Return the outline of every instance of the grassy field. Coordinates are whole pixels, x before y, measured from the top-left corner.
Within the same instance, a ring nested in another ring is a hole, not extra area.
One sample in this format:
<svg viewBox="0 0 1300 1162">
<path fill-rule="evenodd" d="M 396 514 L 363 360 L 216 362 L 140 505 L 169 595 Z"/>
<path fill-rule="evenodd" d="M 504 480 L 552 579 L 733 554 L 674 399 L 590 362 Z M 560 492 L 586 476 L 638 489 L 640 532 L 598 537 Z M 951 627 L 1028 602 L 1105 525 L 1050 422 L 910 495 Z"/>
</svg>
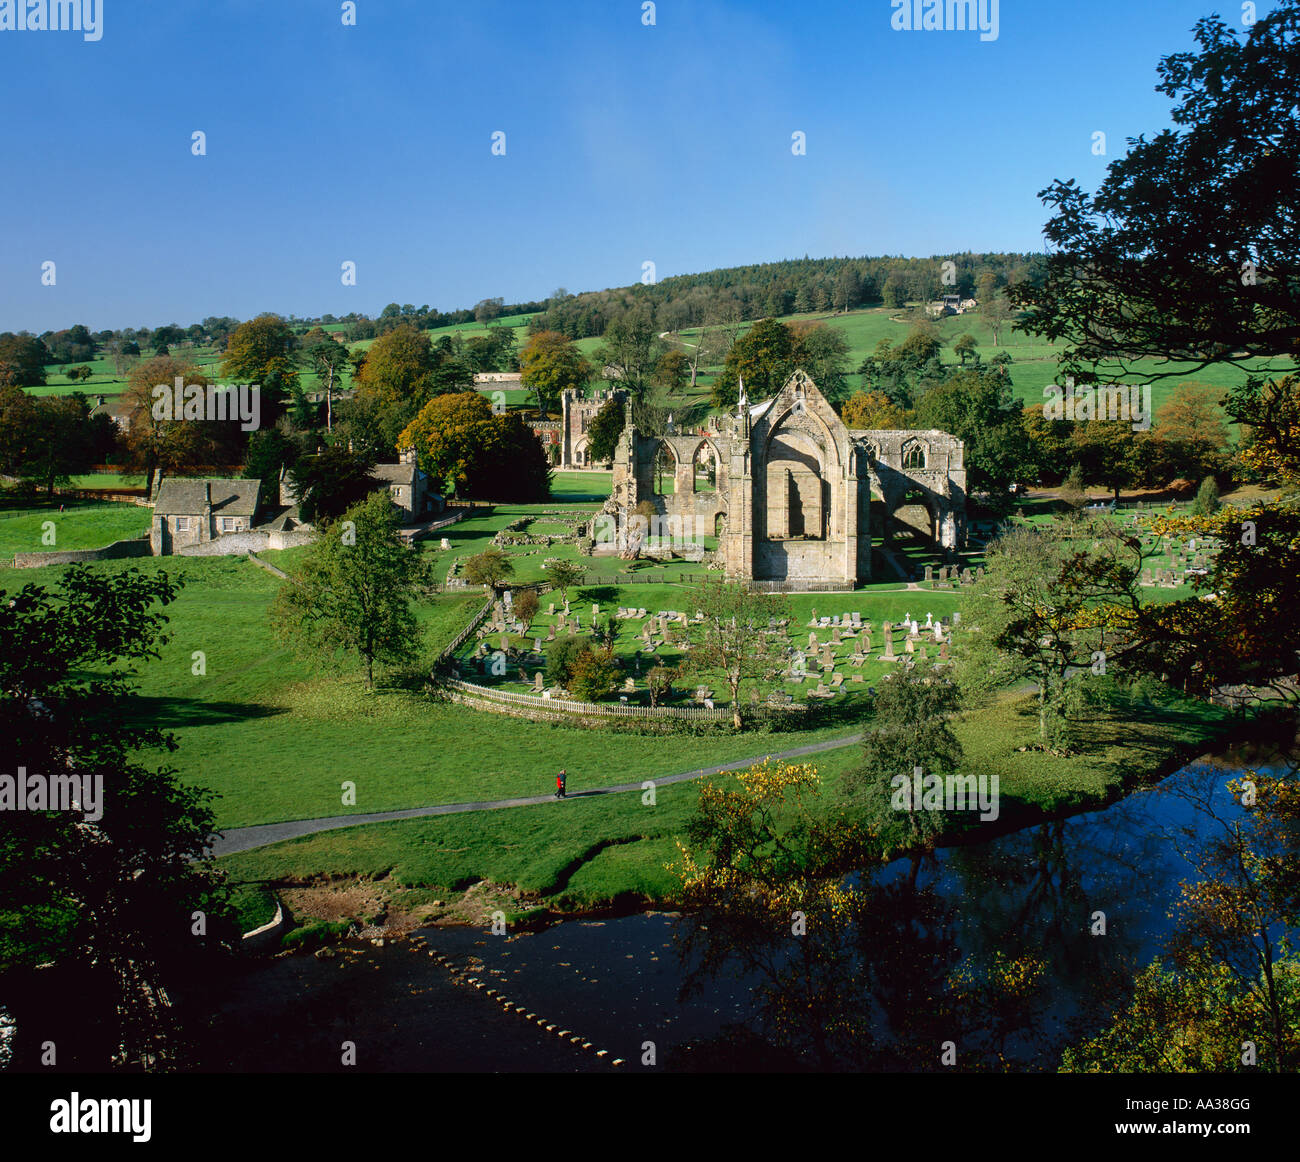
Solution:
<svg viewBox="0 0 1300 1162">
<path fill-rule="evenodd" d="M 238 899 L 245 926 L 265 921 L 271 910 L 268 887 L 316 879 L 357 877 L 381 883 L 392 898 L 413 905 L 455 892 L 481 879 L 515 887 L 536 903 L 561 910 L 614 904 L 629 900 L 673 901 L 678 880 L 665 866 L 678 860 L 676 844 L 698 803 L 698 783 L 658 787 L 653 807 L 635 792 L 496 811 L 368 825 L 299 839 L 223 858 L 220 863 L 239 890 Z M 1087 722 L 1082 752 L 1068 757 L 1018 749 L 1035 743 L 1036 715 L 1032 698 L 1007 694 L 964 716 L 956 728 L 970 770 L 999 776 L 1002 812 L 1022 809 L 1054 810 L 1100 803 L 1151 775 L 1225 729 L 1228 713 L 1190 700 L 1125 709 Z M 850 744 L 812 757 L 824 784 L 823 805 L 829 810 L 842 800 L 842 776 L 859 763 L 859 747 Z M 570 791 L 581 791 L 581 778 L 571 781 Z"/>
<path fill-rule="evenodd" d="M 55 501 L 51 504 L 0 510 L 0 565 L 10 565 L 15 552 L 48 552 L 100 548 L 118 540 L 130 539 L 149 531 L 151 510 L 134 504 L 68 500 Z M 65 511 L 58 512 L 61 502 Z"/>
</svg>

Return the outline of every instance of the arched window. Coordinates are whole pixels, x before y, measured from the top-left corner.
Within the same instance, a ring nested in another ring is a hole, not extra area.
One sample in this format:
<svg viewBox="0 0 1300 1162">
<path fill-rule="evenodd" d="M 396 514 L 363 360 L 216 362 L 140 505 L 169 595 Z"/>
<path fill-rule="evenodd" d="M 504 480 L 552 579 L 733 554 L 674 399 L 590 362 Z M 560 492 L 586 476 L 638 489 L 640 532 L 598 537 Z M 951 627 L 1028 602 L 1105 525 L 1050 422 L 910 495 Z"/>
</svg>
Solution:
<svg viewBox="0 0 1300 1162">
<path fill-rule="evenodd" d="M 926 448 L 921 442 L 913 440 L 904 445 L 902 452 L 902 465 L 904 469 L 924 469 L 926 465 Z"/>
</svg>

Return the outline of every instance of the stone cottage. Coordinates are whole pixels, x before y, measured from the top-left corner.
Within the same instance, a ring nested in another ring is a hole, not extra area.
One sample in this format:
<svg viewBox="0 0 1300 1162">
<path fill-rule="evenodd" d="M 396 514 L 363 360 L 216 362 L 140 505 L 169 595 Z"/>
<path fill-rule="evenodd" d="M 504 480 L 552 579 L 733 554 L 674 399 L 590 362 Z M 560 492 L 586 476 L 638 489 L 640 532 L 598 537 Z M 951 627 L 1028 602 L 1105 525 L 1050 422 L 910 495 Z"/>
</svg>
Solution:
<svg viewBox="0 0 1300 1162">
<path fill-rule="evenodd" d="M 223 535 L 248 531 L 255 526 L 260 506 L 260 480 L 166 477 L 158 489 L 154 505 L 150 539 L 153 555 L 169 555 L 181 549 L 211 541 Z"/>
</svg>

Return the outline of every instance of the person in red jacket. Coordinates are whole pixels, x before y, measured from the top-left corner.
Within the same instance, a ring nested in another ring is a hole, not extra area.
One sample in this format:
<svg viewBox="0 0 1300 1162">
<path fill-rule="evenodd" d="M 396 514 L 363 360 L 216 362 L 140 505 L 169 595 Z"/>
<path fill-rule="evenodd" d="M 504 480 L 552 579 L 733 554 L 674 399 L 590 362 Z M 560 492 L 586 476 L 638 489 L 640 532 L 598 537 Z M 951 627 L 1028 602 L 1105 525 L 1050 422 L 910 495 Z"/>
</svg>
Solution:
<svg viewBox="0 0 1300 1162">
<path fill-rule="evenodd" d="M 565 792 L 567 773 L 563 769 L 556 775 L 556 790 L 555 795 L 559 798 L 565 798 Z"/>
</svg>

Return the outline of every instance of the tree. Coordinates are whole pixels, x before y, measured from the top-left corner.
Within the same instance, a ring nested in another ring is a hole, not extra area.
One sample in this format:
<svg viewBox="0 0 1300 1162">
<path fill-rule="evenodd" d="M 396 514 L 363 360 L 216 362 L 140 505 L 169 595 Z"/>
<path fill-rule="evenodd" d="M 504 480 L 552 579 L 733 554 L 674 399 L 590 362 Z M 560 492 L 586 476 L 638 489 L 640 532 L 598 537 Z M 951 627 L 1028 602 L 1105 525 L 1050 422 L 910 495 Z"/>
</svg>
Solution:
<svg viewBox="0 0 1300 1162">
<path fill-rule="evenodd" d="M 1083 509 L 1087 501 L 1083 471 L 1080 465 L 1075 464 L 1070 470 L 1058 491 L 1059 498 L 1072 512 L 1077 513 Z"/>
<path fill-rule="evenodd" d="M 906 286 L 905 281 L 901 273 L 893 270 L 887 277 L 882 288 L 883 303 L 886 308 L 897 309 L 904 307 L 906 303 Z"/>
<path fill-rule="evenodd" d="M 686 386 L 689 367 L 689 360 L 681 350 L 671 349 L 663 353 L 658 360 L 651 378 L 654 385 L 667 395 L 672 396 L 680 394 Z"/>
<path fill-rule="evenodd" d="M 745 335 L 737 340 L 727 355 L 723 370 L 715 380 L 712 393 L 714 406 L 729 410 L 738 404 L 738 380 L 743 379 L 748 397 L 752 400 L 767 398 L 781 389 L 794 370 L 795 339 L 790 329 L 775 319 L 767 318 L 756 322 Z"/>
<path fill-rule="evenodd" d="M 960 693 L 944 667 L 907 661 L 887 675 L 876 685 L 870 725 L 863 735 L 862 765 L 845 776 L 846 789 L 863 811 L 862 820 L 867 829 L 879 838 L 886 854 L 900 853 L 912 856 L 912 882 L 916 879 L 921 854 L 932 850 L 946 826 L 943 808 L 933 810 L 911 800 L 913 770 L 920 768 L 924 776 L 944 777 L 957 772 L 964 754 L 949 723 L 960 707 Z M 901 778 L 909 790 L 901 801 L 896 789 Z"/>
<path fill-rule="evenodd" d="M 278 501 L 281 472 L 296 463 L 301 451 L 296 441 L 277 428 L 255 430 L 251 435 L 242 473 L 243 478 L 260 480 L 263 486 L 262 495 L 264 499 Z"/>
<path fill-rule="evenodd" d="M 297 457 L 289 468 L 289 478 L 296 494 L 302 519 L 308 522 L 331 522 L 357 504 L 379 485 L 371 474 L 373 463 L 363 456 L 357 455 L 342 447 L 334 446 L 313 455 Z"/>
<path fill-rule="evenodd" d="M 985 577 L 976 583 L 967 600 L 964 620 L 974 627 L 965 637 L 961 671 L 963 687 L 986 692 L 1029 677 L 1038 689 L 1040 739 L 1045 745 L 1060 748 L 1070 741 L 1069 718 L 1077 712 L 1078 672 L 1104 672 L 1124 656 L 1124 640 L 1141 603 L 1136 587 L 1143 554 L 1139 542 L 1120 533 L 1110 521 L 1097 521 L 1070 529 L 1043 529 L 1017 525 L 988 546 Z"/>
<path fill-rule="evenodd" d="M 678 668 L 658 663 L 649 670 L 646 675 L 646 681 L 651 707 L 656 707 L 662 702 L 666 702 L 672 695 L 673 685 L 680 673 Z"/>
<path fill-rule="evenodd" d="M 1075 422 L 1072 440 L 1076 462 L 1081 466 L 1086 483 L 1100 485 L 1110 489 L 1117 504 L 1122 489 L 1134 485 L 1141 476 L 1141 447 L 1130 424 L 1105 420 Z"/>
<path fill-rule="evenodd" d="M 731 696 L 734 728 L 742 728 L 740 689 L 745 680 L 769 681 L 785 670 L 789 663 L 785 645 L 767 633 L 769 618 L 790 617 L 788 602 L 782 597 L 763 595 L 742 584 L 719 581 L 702 583 L 690 592 L 694 607 L 703 613 L 703 621 L 691 626 L 692 650 L 688 656 L 691 669 L 698 671 L 721 671 Z"/>
<path fill-rule="evenodd" d="M 218 876 L 203 859 L 214 824 L 209 792 L 181 784 L 173 768 L 143 763 L 138 754 L 176 747 L 173 739 L 148 723 L 133 691 L 134 665 L 166 643 L 163 608 L 174 600 L 179 585 L 163 572 L 133 568 L 105 573 L 73 565 L 48 586 L 28 584 L 0 598 L 0 728 L 11 756 L 31 775 L 78 778 L 71 792 L 83 809 L 6 811 L 0 847 L 0 975 L 6 982 L 5 1003 L 17 1020 L 14 1069 L 38 1069 L 44 1020 L 26 1018 L 29 1003 L 48 1013 L 51 986 L 61 998 L 76 996 L 79 1031 L 106 1030 L 97 1047 L 58 1043 L 60 1068 L 154 1068 L 172 1058 L 168 1007 L 158 1002 L 159 989 L 188 989 L 221 947 L 237 943 Z M 207 916 L 207 935 L 193 935 L 194 912 Z"/>
<path fill-rule="evenodd" d="M 975 356 L 978 362 L 977 349 L 977 341 L 973 335 L 965 333 L 956 340 L 953 345 L 953 353 L 959 357 L 963 369 L 969 356 Z"/>
<path fill-rule="evenodd" d="M 439 396 L 429 401 L 398 437 L 398 447 L 417 449 L 423 469 L 446 490 L 473 497 L 528 503 L 545 499 L 550 489 L 550 474 L 545 452 L 535 433 L 515 413 L 494 414 L 486 398 L 478 392 L 461 392 Z"/>
<path fill-rule="evenodd" d="M 1228 447 L 1229 437 L 1222 409 L 1223 391 L 1189 381 L 1176 385 L 1168 399 L 1155 412 L 1155 427 L 1162 440 L 1189 445 L 1200 445 L 1208 450 L 1222 451 Z"/>
<path fill-rule="evenodd" d="M 883 392 L 875 391 L 868 392 L 858 391 L 843 406 L 842 418 L 847 428 L 863 430 L 900 430 L 906 425 L 906 417 L 903 409 L 894 404 Z"/>
<path fill-rule="evenodd" d="M 278 315 L 267 313 L 239 325 L 229 337 L 222 365 L 222 374 L 228 381 L 260 385 L 264 421 L 272 422 L 278 417 L 286 399 L 298 381 L 295 358 L 296 339 L 288 323 Z"/>
<path fill-rule="evenodd" d="M 821 323 L 800 323 L 793 326 L 794 340 L 793 363 L 807 372 L 827 399 L 834 403 L 844 398 L 848 390 L 846 374 L 849 345 L 847 337 L 841 329 Z"/>
<path fill-rule="evenodd" d="M 581 584 L 585 576 L 585 570 L 575 561 L 557 558 L 546 565 L 545 569 L 552 584 L 561 590 L 562 599 L 566 605 L 569 600 L 568 592 L 569 588 Z"/>
<path fill-rule="evenodd" d="M 575 635 L 566 635 L 555 640 L 547 649 L 545 672 L 548 685 L 569 688 L 577 664 L 582 655 L 591 653 L 591 646 L 587 641 Z"/>
<path fill-rule="evenodd" d="M 425 557 L 407 548 L 398 534 L 401 522 L 386 490 L 377 490 L 345 511 L 341 519 L 328 525 L 275 597 L 270 616 L 279 637 L 302 652 L 332 658 L 339 654 L 356 655 L 365 666 L 366 691 L 373 690 L 374 662 L 397 664 L 416 659 L 422 637 L 410 601 L 429 580 Z"/>
<path fill-rule="evenodd" d="M 46 382 L 45 365 L 50 362 L 49 353 L 42 341 L 29 335 L 4 334 L 0 334 L 0 386 L 16 386 L 21 387 L 44 386 Z"/>
<path fill-rule="evenodd" d="M 568 687 L 579 700 L 593 702 L 610 695 L 622 680 L 622 671 L 614 657 L 612 649 L 606 647 L 598 649 L 587 648 L 579 652 L 574 661 Z"/>
<path fill-rule="evenodd" d="M 33 400 L 21 459 L 17 466 L 18 475 L 45 489 L 47 497 L 52 497 L 55 486 L 69 484 L 71 475 L 85 470 L 94 462 L 90 410 L 84 397 L 79 394 L 65 397 L 46 397 Z"/>
<path fill-rule="evenodd" d="M 626 408 L 623 400 L 615 397 L 606 402 L 588 424 L 587 430 L 589 459 L 593 462 L 600 463 L 612 460 L 618 443 L 626 424 Z"/>
<path fill-rule="evenodd" d="M 178 474 L 199 465 L 213 462 L 215 444 L 210 424 L 186 420 L 155 409 L 156 399 L 153 389 L 160 386 L 172 391 L 178 378 L 184 386 L 206 387 L 209 382 L 207 375 L 192 364 L 167 356 L 155 356 L 136 365 L 131 371 L 122 400 L 131 408 L 125 440 L 125 467 L 129 473 L 144 475 L 147 495 L 155 496 L 155 487 L 167 474 Z"/>
<path fill-rule="evenodd" d="M 414 415 L 433 395 L 434 354 L 427 334 L 408 324 L 401 324 L 374 340 L 354 378 L 358 394 L 375 398 L 384 409 L 403 409 Z"/>
<path fill-rule="evenodd" d="M 84 365 L 82 366 L 69 368 L 66 373 L 69 379 L 76 381 L 85 382 L 89 380 L 94 374 L 93 369 L 88 366 Z"/>
<path fill-rule="evenodd" d="M 1000 345 L 1002 330 L 1015 315 L 1015 309 L 1005 294 L 998 293 L 983 303 L 980 308 L 981 316 L 991 331 L 995 347 Z M 1029 329 L 1022 324 L 1021 329 Z"/>
<path fill-rule="evenodd" d="M 1044 277 L 1019 283 L 1010 292 L 1028 312 L 1024 328 L 1067 344 L 1060 363 L 1070 374 L 1116 362 L 1124 375 L 1147 379 L 1186 374 L 1186 367 L 1133 366 L 1140 359 L 1194 361 L 1198 367 L 1276 357 L 1294 363 L 1300 332 L 1300 279 L 1296 278 L 1300 238 L 1291 192 L 1300 163 L 1300 138 L 1293 62 L 1300 43 L 1300 3 L 1284 0 L 1240 35 L 1217 15 L 1197 22 L 1195 35 L 1200 51 L 1173 54 L 1160 61 L 1158 91 L 1173 100 L 1173 128 L 1131 141 L 1125 154 L 1110 164 L 1100 188 L 1091 197 L 1072 181 L 1056 181 L 1039 194 L 1054 213 L 1044 230 L 1050 245 Z"/>
<path fill-rule="evenodd" d="M 330 338 L 326 338 L 311 345 L 306 351 L 308 361 L 319 377 L 326 391 L 326 404 L 327 430 L 333 430 L 332 398 L 334 393 L 342 383 L 343 375 L 349 361 L 349 352 L 344 345 Z"/>
<path fill-rule="evenodd" d="M 611 321 L 605 329 L 604 343 L 595 354 L 596 364 L 607 370 L 603 373 L 615 379 L 636 397 L 642 397 L 651 378 L 658 370 L 659 352 L 662 346 L 658 341 L 653 322 L 653 313 L 646 305 L 640 305 L 625 312 Z"/>
<path fill-rule="evenodd" d="M 474 585 L 489 586 L 494 589 L 502 586 L 514 574 L 514 567 L 508 555 L 498 549 L 490 548 L 464 561 L 463 575 L 469 584 Z"/>
<path fill-rule="evenodd" d="M 564 335 L 554 331 L 543 330 L 531 335 L 520 354 L 521 382 L 534 395 L 539 413 L 543 417 L 557 406 L 560 397 L 565 390 L 584 391 L 592 376 L 592 367 L 575 345 Z"/>
<path fill-rule="evenodd" d="M 513 596 L 512 611 L 524 624 L 526 629 L 530 627 L 540 608 L 540 602 L 535 589 L 524 589 Z"/>
<path fill-rule="evenodd" d="M 1202 480 L 1192 506 L 1192 514 L 1198 516 L 1207 516 L 1217 512 L 1221 505 L 1219 489 L 1214 476 L 1207 476 Z"/>
<path fill-rule="evenodd" d="M 915 421 L 917 427 L 938 429 L 964 440 L 970 492 L 987 493 L 989 504 L 996 509 L 1009 505 L 1009 485 L 1033 474 L 1033 449 L 1025 433 L 1020 401 L 1013 397 L 1009 382 L 1001 376 L 972 369 L 954 373 L 942 383 L 929 389 L 917 404 Z"/>
</svg>

